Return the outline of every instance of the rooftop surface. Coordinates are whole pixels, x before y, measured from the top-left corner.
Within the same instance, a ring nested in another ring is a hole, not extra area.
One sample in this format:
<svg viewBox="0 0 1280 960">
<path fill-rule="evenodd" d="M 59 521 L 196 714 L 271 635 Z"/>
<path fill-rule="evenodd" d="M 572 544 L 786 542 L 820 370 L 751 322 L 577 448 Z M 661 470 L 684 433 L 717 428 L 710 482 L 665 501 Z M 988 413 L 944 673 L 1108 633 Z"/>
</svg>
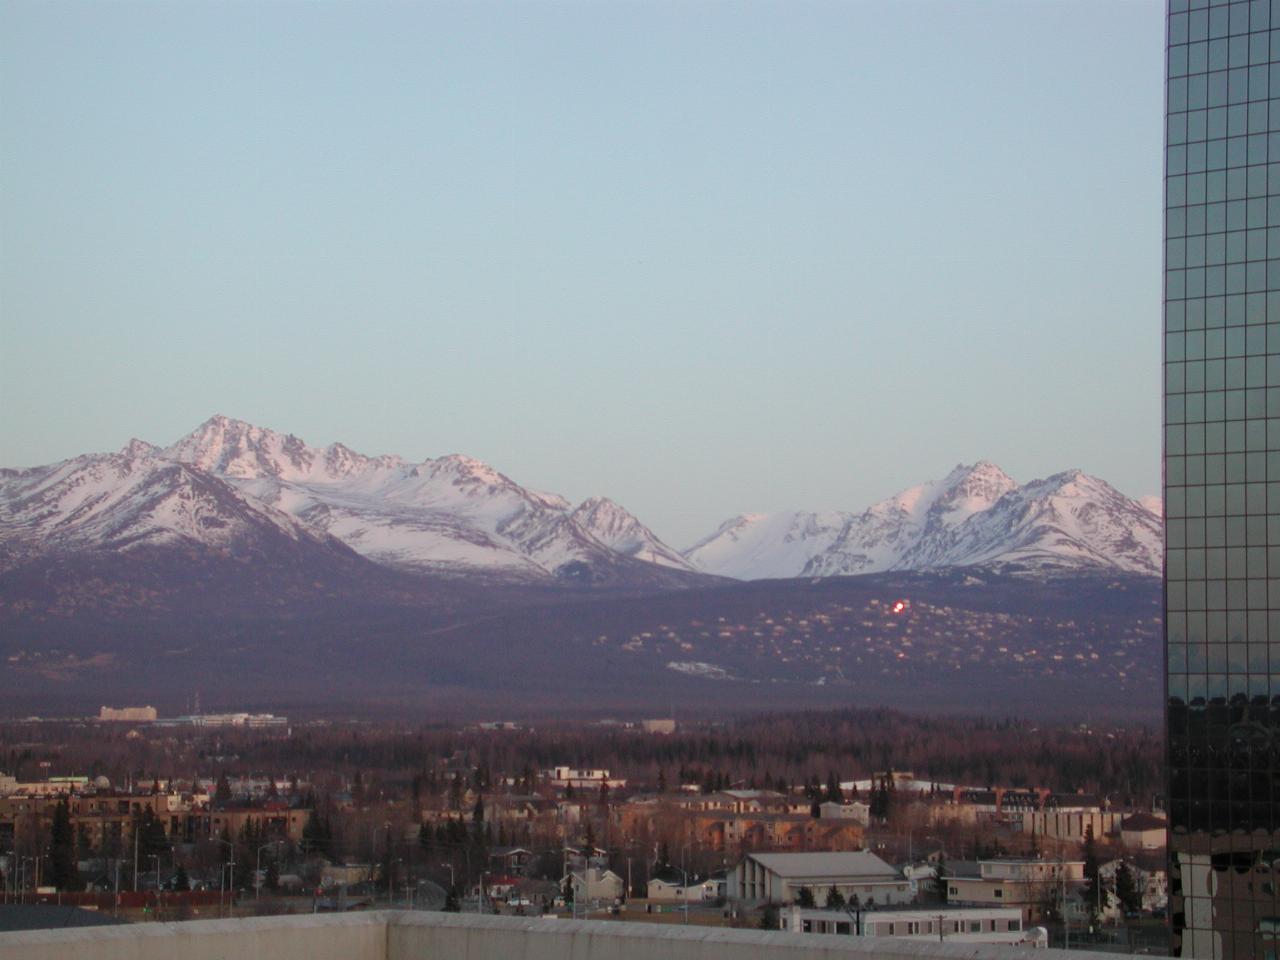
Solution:
<svg viewBox="0 0 1280 960">
<path fill-rule="evenodd" d="M 1110 960 L 1111 955 L 1081 951 L 1037 950 L 1006 946 L 923 942 L 731 929 L 399 911 L 381 911 L 352 915 L 314 915 L 144 924 L 0 934 L 0 960 L 212 960 L 268 958 L 275 960 L 395 960 L 426 957 L 465 957 L 469 960 L 503 960 L 509 956 L 532 960 L 655 960 L 764 960 L 781 956 L 802 960 L 845 960 L 856 957 L 881 960 Z"/>
<path fill-rule="evenodd" d="M 784 878 L 828 878 L 859 877 L 874 878 L 897 877 L 899 872 L 879 857 L 868 851 L 847 852 L 787 853 L 759 853 L 751 855 L 751 859 Z"/>
</svg>

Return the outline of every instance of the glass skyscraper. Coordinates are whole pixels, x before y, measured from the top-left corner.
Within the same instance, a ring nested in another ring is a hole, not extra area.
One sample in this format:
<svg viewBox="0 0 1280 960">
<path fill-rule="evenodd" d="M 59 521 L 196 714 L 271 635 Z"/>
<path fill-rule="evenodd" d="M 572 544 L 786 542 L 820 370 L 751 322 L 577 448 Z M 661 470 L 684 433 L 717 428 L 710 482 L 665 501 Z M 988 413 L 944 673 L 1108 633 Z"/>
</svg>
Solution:
<svg viewBox="0 0 1280 960">
<path fill-rule="evenodd" d="M 1167 26 L 1165 365 L 1166 634 L 1170 844 L 1170 910 L 1175 953 L 1193 957 L 1276 959 L 1280 933 L 1280 445 L 1280 0 L 1170 0 Z"/>
</svg>

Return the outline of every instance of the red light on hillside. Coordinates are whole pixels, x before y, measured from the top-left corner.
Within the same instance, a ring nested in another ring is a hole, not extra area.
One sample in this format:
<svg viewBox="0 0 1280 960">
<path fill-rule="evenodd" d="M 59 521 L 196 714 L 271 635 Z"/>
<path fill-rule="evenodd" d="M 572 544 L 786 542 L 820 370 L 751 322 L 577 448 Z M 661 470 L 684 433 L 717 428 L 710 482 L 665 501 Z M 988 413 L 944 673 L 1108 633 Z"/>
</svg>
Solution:
<svg viewBox="0 0 1280 960">
<path fill-rule="evenodd" d="M 907 605 L 905 601 L 899 600 L 892 605 L 891 612 L 897 614 L 901 613 L 906 609 Z"/>
</svg>

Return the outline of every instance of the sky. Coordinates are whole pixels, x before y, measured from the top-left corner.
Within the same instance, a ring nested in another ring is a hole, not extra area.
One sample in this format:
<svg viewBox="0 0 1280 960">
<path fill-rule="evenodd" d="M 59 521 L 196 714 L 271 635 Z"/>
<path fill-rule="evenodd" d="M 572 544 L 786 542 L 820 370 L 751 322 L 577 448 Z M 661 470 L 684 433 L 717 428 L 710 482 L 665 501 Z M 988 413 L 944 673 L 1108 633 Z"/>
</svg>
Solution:
<svg viewBox="0 0 1280 960">
<path fill-rule="evenodd" d="M 132 436 L 167 445 L 217 412 L 325 444 L 421 459 L 457 452 L 483 459 L 526 487 L 618 500 L 673 545 L 684 548 L 739 512 L 856 509 L 982 458 L 1023 481 L 1078 467 L 1135 496 L 1158 493 L 1163 5 L 1157 0 L 984 0 L 869 2 L 582 2 L 11 2 L 0 3 L 0 466 L 29 466 L 123 446 Z"/>
</svg>

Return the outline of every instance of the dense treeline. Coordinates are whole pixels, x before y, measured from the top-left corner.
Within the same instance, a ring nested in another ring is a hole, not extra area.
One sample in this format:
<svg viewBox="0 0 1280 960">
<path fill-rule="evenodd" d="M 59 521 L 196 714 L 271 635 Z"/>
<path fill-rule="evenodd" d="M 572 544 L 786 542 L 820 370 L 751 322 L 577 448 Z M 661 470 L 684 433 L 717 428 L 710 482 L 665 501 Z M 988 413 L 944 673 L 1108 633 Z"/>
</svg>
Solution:
<svg viewBox="0 0 1280 960">
<path fill-rule="evenodd" d="M 716 724 L 689 725 L 672 735 L 647 734 L 620 725 L 556 724 L 513 730 L 486 730 L 439 725 L 339 724 L 300 727 L 288 738 L 255 732 L 148 730 L 132 739 L 117 727 L 11 724 L 0 728 L 0 767 L 21 776 L 38 776 L 40 760 L 51 761 L 53 773 L 104 773 L 117 782 L 223 771 L 293 773 L 331 785 L 359 782 L 364 792 L 390 797 L 414 789 L 435 792 L 448 786 L 444 769 L 469 771 L 487 787 L 504 776 L 529 784 L 532 772 L 558 764 L 606 768 L 647 788 L 693 782 L 705 787 L 803 785 L 817 778 L 859 779 L 887 769 L 909 770 L 924 779 L 975 786 L 1023 786 L 1104 794 L 1116 801 L 1143 804 L 1162 791 L 1162 736 L 1148 729 L 1047 726 L 1018 721 L 914 716 L 888 710 L 772 714 Z"/>
</svg>

